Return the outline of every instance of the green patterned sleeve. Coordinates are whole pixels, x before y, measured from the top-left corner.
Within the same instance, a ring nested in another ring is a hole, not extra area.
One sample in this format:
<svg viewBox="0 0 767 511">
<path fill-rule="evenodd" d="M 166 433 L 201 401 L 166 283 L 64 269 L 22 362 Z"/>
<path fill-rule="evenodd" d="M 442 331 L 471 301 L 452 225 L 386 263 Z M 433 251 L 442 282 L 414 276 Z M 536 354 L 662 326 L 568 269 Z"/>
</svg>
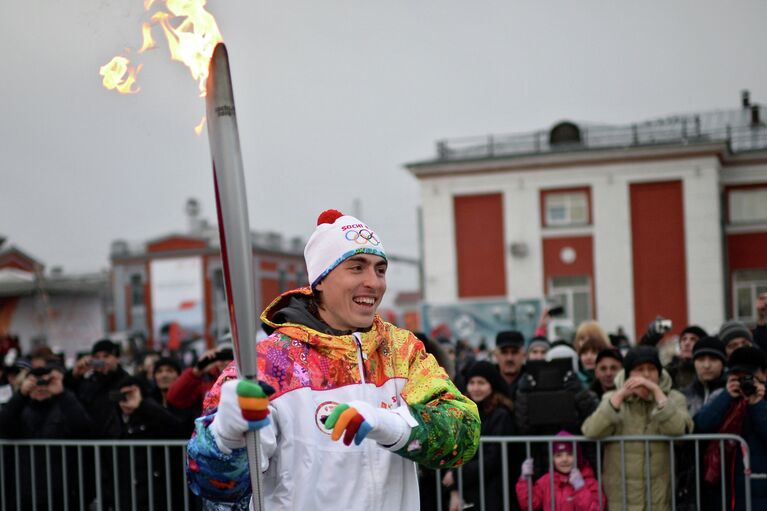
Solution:
<svg viewBox="0 0 767 511">
<path fill-rule="evenodd" d="M 457 467 L 469 460 L 475 455 L 479 443 L 480 431 L 480 421 L 476 404 L 459 392 L 444 370 L 438 364 L 433 356 L 426 353 L 423 344 L 411 334 L 406 343 L 410 346 L 409 355 L 408 382 L 403 390 L 402 395 L 418 425 L 412 429 L 409 440 L 397 453 L 397 454 L 433 469 Z"/>
</svg>

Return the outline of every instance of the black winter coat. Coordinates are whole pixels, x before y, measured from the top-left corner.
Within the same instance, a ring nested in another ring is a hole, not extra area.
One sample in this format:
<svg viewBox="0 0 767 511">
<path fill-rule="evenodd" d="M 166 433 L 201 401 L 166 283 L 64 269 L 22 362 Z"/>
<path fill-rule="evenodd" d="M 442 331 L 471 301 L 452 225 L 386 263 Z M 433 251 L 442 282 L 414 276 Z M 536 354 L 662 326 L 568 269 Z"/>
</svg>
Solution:
<svg viewBox="0 0 767 511">
<path fill-rule="evenodd" d="M 115 411 L 116 405 L 109 397 L 110 391 L 119 390 L 121 381 L 129 376 L 125 370 L 118 366 L 117 370 L 111 373 L 104 374 L 99 372 L 94 372 L 86 378 L 74 379 L 69 372 L 64 383 L 74 391 L 86 410 L 93 420 L 95 427 L 92 437 L 100 439 L 112 439 L 119 438 L 121 433 L 120 419 L 119 414 Z"/>
<path fill-rule="evenodd" d="M 91 418 L 72 392 L 65 390 L 62 394 L 43 401 L 35 401 L 18 393 L 14 394 L 12 398 L 0 412 L 0 436 L 4 438 L 25 439 L 80 439 L 89 437 L 93 426 Z"/>
<path fill-rule="evenodd" d="M 79 501 L 79 489 L 72 478 L 68 485 L 64 486 L 64 474 L 77 474 L 77 447 L 60 447 L 22 446 L 13 449 L 9 447 L 4 448 L 4 462 L 6 467 L 15 467 L 18 462 L 20 484 L 6 480 L 7 494 L 0 496 L 8 509 L 15 509 L 18 504 L 20 509 L 48 509 L 49 498 L 54 507 L 61 506 L 66 497 L 71 506 Z M 92 421 L 72 392 L 66 390 L 62 393 L 44 401 L 36 401 L 16 393 L 0 411 L 0 437 L 25 440 L 38 439 L 81 439 L 91 437 Z M 50 474 L 50 494 L 48 490 L 46 477 Z M 32 461 L 35 465 L 34 479 L 32 475 Z M 6 471 L 6 478 L 9 472 L 15 476 L 14 471 Z M 66 451 L 66 466 L 63 455 Z"/>
<path fill-rule="evenodd" d="M 496 443 L 480 444 L 482 450 L 484 483 L 485 507 L 486 511 L 499 511 L 503 509 L 502 449 L 504 444 Z M 481 437 L 514 435 L 514 425 L 512 415 L 509 410 L 502 406 L 498 406 L 487 415 L 483 410 L 482 403 L 478 403 L 481 422 Z M 468 503 L 474 503 L 474 509 L 480 509 L 480 493 L 479 482 L 480 478 L 479 453 L 463 466 L 463 481 L 464 501 Z M 510 500 L 514 501 L 512 492 Z M 457 485 L 457 474 L 455 478 Z"/>
</svg>

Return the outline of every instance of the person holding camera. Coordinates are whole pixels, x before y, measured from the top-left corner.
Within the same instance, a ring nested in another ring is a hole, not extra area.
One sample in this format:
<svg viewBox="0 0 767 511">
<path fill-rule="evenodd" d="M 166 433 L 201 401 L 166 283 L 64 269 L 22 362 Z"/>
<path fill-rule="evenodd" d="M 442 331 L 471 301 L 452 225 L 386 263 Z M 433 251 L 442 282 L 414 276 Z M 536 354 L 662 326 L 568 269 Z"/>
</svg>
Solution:
<svg viewBox="0 0 767 511">
<path fill-rule="evenodd" d="M 720 389 L 707 405 L 702 408 L 695 417 L 696 432 L 705 433 L 725 433 L 742 436 L 749 446 L 751 469 L 752 473 L 767 473 L 767 404 L 764 399 L 765 395 L 765 381 L 767 366 L 767 357 L 760 349 L 753 347 L 743 347 L 734 351 L 729 358 L 726 385 L 724 389 Z M 704 456 L 705 469 L 704 473 L 705 481 L 716 489 L 720 487 L 721 464 L 725 463 L 726 487 L 729 502 L 733 495 L 733 488 L 729 484 L 734 481 L 735 509 L 745 509 L 744 467 L 741 450 L 737 444 L 725 443 L 725 459 L 721 459 L 719 442 L 712 442 Z M 751 484 L 752 509 L 767 509 L 767 480 L 754 480 Z"/>
<path fill-rule="evenodd" d="M 117 416 L 114 412 L 113 402 L 110 398 L 110 392 L 119 391 L 120 382 L 130 375 L 119 364 L 120 346 L 108 339 L 102 339 L 93 344 L 90 356 L 86 355 L 79 359 L 65 377 L 65 386 L 73 391 L 93 420 L 95 428 L 93 432 L 96 438 L 115 438 L 119 436 L 120 427 Z"/>
<path fill-rule="evenodd" d="M 45 366 L 31 369 L 22 382 L 19 389 L 0 412 L 0 437 L 12 439 L 74 439 L 89 438 L 93 425 L 91 418 L 72 392 L 65 389 L 63 384 L 64 372 L 58 365 L 49 364 Z M 12 467 L 18 462 L 20 503 L 14 502 L 15 491 L 8 491 L 8 495 L 0 496 L 9 508 L 32 509 L 31 453 L 34 452 L 34 459 L 45 460 L 46 448 L 42 446 L 27 449 L 23 448 L 4 460 L 7 467 Z M 62 483 L 62 470 L 76 471 L 75 452 L 67 448 L 67 466 L 62 461 L 62 449 L 51 449 L 48 455 L 51 460 L 47 463 L 50 477 L 52 502 L 61 502 L 66 491 L 71 502 L 77 498 L 76 487 L 65 488 Z M 45 472 L 38 470 L 36 474 L 36 502 L 39 509 L 48 509 L 48 492 L 39 490 L 47 485 Z M 14 463 L 13 456 L 18 456 Z"/>
<path fill-rule="evenodd" d="M 231 345 L 227 344 L 204 352 L 195 365 L 184 370 L 168 389 L 166 396 L 167 404 L 178 409 L 195 409 L 195 415 L 199 416 L 202 410 L 203 400 L 229 362 L 234 361 L 234 357 Z"/>
<path fill-rule="evenodd" d="M 672 388 L 680 390 L 691 384 L 695 378 L 695 370 L 692 353 L 695 345 L 699 340 L 708 336 L 707 332 L 698 325 L 688 325 L 680 332 L 678 342 L 679 350 L 671 358 L 664 368 L 672 378 Z M 661 342 L 666 334 L 671 330 L 673 325 L 671 320 L 659 316 L 650 323 L 647 330 L 640 339 L 639 344 L 657 347 L 663 351 L 667 343 Z"/>
</svg>

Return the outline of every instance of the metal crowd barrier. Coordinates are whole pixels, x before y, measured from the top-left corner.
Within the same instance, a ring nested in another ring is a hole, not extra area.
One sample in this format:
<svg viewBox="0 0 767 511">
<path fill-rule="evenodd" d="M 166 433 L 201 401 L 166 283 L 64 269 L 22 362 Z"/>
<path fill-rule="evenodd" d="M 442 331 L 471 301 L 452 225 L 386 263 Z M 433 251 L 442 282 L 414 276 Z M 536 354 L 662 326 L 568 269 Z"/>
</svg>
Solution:
<svg viewBox="0 0 767 511">
<path fill-rule="evenodd" d="M 99 510 L 131 511 L 144 510 L 202 510 L 200 499 L 188 490 L 185 468 L 187 440 L 104 441 L 66 440 L 0 440 L 0 510 Z"/>
<path fill-rule="evenodd" d="M 174 509 L 193 510 L 202 509 L 202 501 L 188 490 L 185 469 L 187 440 L 106 441 L 0 440 L 0 510 L 27 509 L 70 510 L 137 510 Z M 596 457 L 594 471 L 598 484 L 599 510 L 603 509 L 603 446 L 616 442 L 620 449 L 623 510 L 629 505 L 626 486 L 626 444 L 636 442 L 644 443 L 645 475 L 644 479 L 648 511 L 652 511 L 651 444 L 664 443 L 668 444 L 670 482 L 670 509 L 677 511 L 677 455 L 675 447 L 690 443 L 694 445 L 694 509 L 701 509 L 702 445 L 718 441 L 721 459 L 725 460 L 725 444 L 732 441 L 739 445 L 744 467 L 744 504 L 747 511 L 752 510 L 751 495 L 751 481 L 767 479 L 767 474 L 751 474 L 749 447 L 742 438 L 735 435 L 697 434 L 677 437 L 661 436 L 631 436 L 611 437 L 595 440 L 584 437 L 528 436 L 482 437 L 480 446 L 501 444 L 501 473 L 503 510 L 516 509 L 517 494 L 510 473 L 509 447 L 524 449 L 524 458 L 533 457 L 534 447 L 547 458 L 551 493 L 554 494 L 553 442 L 572 442 L 577 459 L 576 444 L 585 443 L 594 446 Z M 479 503 L 464 503 L 471 511 L 485 511 L 485 485 L 484 448 L 479 448 L 478 453 Z M 728 509 L 725 489 L 729 482 L 724 463 L 720 463 L 720 480 L 721 510 Z M 436 470 L 436 510 L 444 510 L 442 479 L 445 471 Z M 464 477 L 462 468 L 456 471 L 458 492 L 464 502 Z M 527 509 L 532 509 L 532 487 L 535 480 L 529 480 L 527 495 Z M 556 509 L 551 498 L 551 511 Z"/>
<path fill-rule="evenodd" d="M 456 470 L 456 484 L 463 508 L 475 511 L 486 511 L 486 498 L 484 457 L 482 445 L 501 444 L 501 473 L 503 510 L 517 510 L 516 481 L 510 478 L 509 446 L 524 447 L 525 458 L 533 458 L 533 445 L 542 445 L 547 456 L 550 485 L 550 495 L 554 495 L 553 443 L 572 442 L 576 467 L 578 451 L 575 444 L 589 444 L 595 446 L 596 466 L 592 466 L 598 483 L 598 505 L 600 511 L 607 508 L 603 503 L 603 465 L 604 447 L 611 443 L 618 443 L 620 449 L 622 509 L 627 509 L 629 504 L 627 493 L 626 462 L 626 444 L 641 441 L 644 445 L 644 460 L 645 470 L 644 479 L 646 510 L 652 511 L 652 487 L 653 475 L 650 471 L 651 445 L 659 442 L 668 444 L 670 484 L 670 501 L 665 509 L 677 510 L 677 455 L 674 448 L 690 443 L 694 443 L 694 481 L 695 499 L 685 507 L 693 506 L 697 510 L 702 509 L 701 491 L 703 455 L 700 444 L 707 445 L 711 442 L 719 442 L 720 465 L 719 490 L 722 511 L 729 510 L 727 498 L 736 488 L 726 488 L 730 482 L 725 471 L 725 443 L 732 442 L 738 444 L 744 467 L 743 477 L 745 510 L 752 511 L 751 482 L 757 480 L 767 480 L 767 474 L 755 474 L 751 472 L 750 454 L 748 446 L 742 437 L 729 434 L 691 434 L 678 437 L 653 435 L 618 436 L 592 439 L 581 436 L 564 437 L 550 436 L 504 436 L 482 437 L 477 454 L 479 474 L 479 502 L 465 502 L 463 467 Z M 445 470 L 436 470 L 436 509 L 440 511 L 447 509 L 443 501 L 445 491 L 442 482 Z M 528 479 L 526 505 L 518 505 L 522 509 L 533 510 L 533 486 L 537 476 Z M 551 497 L 551 511 L 555 511 L 555 499 Z M 706 502 L 709 509 L 714 508 L 713 502 Z M 609 511 L 617 510 L 613 504 Z"/>
</svg>

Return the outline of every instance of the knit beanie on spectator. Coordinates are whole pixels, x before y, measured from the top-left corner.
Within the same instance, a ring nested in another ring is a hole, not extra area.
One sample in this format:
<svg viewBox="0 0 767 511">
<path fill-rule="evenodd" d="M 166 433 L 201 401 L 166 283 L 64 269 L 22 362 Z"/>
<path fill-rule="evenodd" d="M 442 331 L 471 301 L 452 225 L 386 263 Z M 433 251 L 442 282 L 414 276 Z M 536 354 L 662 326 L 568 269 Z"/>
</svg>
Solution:
<svg viewBox="0 0 767 511">
<path fill-rule="evenodd" d="M 572 362 L 573 373 L 577 375 L 579 364 L 578 356 L 574 349 L 569 344 L 563 343 L 559 344 L 555 343 L 552 347 L 546 354 L 545 360 L 549 362 L 556 359 L 570 359 Z"/>
<path fill-rule="evenodd" d="M 332 270 L 348 258 L 358 254 L 372 254 L 387 259 L 383 245 L 373 230 L 358 219 L 332 209 L 323 212 L 319 215 L 316 228 L 309 239 L 304 250 L 304 255 L 308 273 L 308 280 L 313 290 Z"/>
<path fill-rule="evenodd" d="M 697 359 L 698 356 L 707 355 L 713 356 L 719 359 L 725 364 L 727 361 L 724 343 L 716 337 L 709 337 L 702 337 L 695 345 L 693 348 L 693 360 Z"/>
<path fill-rule="evenodd" d="M 553 454 L 560 452 L 566 452 L 572 454 L 573 452 L 573 442 L 565 441 L 553 441 L 552 448 Z M 556 437 L 561 438 L 573 437 L 573 435 L 566 430 L 562 430 L 556 434 Z"/>
<path fill-rule="evenodd" d="M 767 357 L 761 349 L 749 346 L 739 348 L 732 352 L 727 363 L 728 373 L 739 372 L 744 372 L 754 374 L 759 368 L 763 370 L 767 368 Z"/>
<path fill-rule="evenodd" d="M 530 342 L 527 348 L 529 351 L 537 347 L 542 347 L 549 351 L 551 345 L 547 338 L 540 336 L 535 336 Z"/>
<path fill-rule="evenodd" d="M 619 362 L 623 366 L 624 359 L 621 353 L 617 348 L 611 347 L 612 348 L 607 348 L 600 351 L 597 355 L 596 359 L 595 364 L 599 364 L 600 361 L 605 358 L 612 358 Z"/>
<path fill-rule="evenodd" d="M 701 339 L 708 337 L 708 333 L 704 329 L 699 326 L 695 325 L 690 325 L 684 328 L 680 334 L 680 338 L 686 334 L 692 334 L 696 336 Z"/>
<path fill-rule="evenodd" d="M 113 355 L 118 356 L 120 355 L 120 346 L 109 339 L 102 339 L 94 343 L 92 350 L 92 355 L 95 355 L 99 352 L 106 352 Z"/>
<path fill-rule="evenodd" d="M 742 337 L 746 338 L 750 341 L 753 341 L 753 337 L 751 332 L 744 323 L 735 320 L 731 320 L 722 324 L 718 336 L 726 347 L 731 340 Z"/>
<path fill-rule="evenodd" d="M 495 365 L 487 361 L 479 361 L 471 365 L 467 371 L 465 377 L 467 382 L 473 377 L 478 376 L 487 380 L 494 392 L 505 393 L 507 389 L 507 386 L 501 375 Z"/>
<path fill-rule="evenodd" d="M 156 374 L 159 368 L 165 366 L 170 367 L 178 373 L 181 374 L 181 367 L 179 362 L 173 358 L 169 357 L 160 357 L 154 364 L 153 371 L 153 375 Z"/>
<path fill-rule="evenodd" d="M 660 361 L 658 351 L 654 346 L 640 345 L 631 348 L 624 358 L 624 368 L 627 379 L 628 378 L 632 370 L 638 366 L 645 363 L 651 363 L 656 367 L 659 375 L 660 376 L 662 372 L 662 367 Z"/>
</svg>

